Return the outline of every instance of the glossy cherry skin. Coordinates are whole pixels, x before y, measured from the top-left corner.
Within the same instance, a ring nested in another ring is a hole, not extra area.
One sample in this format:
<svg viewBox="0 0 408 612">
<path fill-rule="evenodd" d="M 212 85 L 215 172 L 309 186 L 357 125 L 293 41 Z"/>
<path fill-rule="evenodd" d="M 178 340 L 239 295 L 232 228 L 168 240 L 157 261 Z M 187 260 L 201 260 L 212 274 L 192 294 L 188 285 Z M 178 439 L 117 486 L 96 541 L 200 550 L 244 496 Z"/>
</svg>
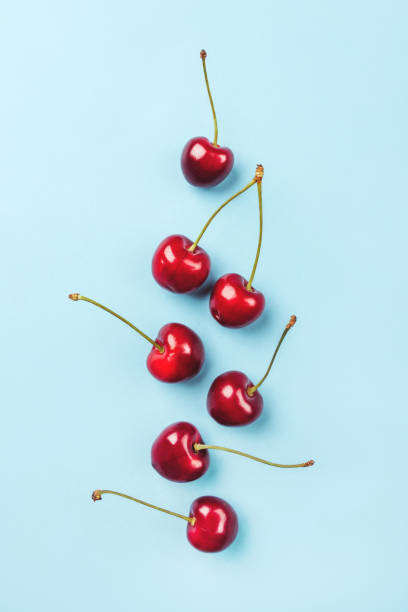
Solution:
<svg viewBox="0 0 408 612">
<path fill-rule="evenodd" d="M 235 539 L 238 531 L 238 518 L 232 506 L 222 499 L 214 496 L 203 496 L 193 501 L 190 510 L 189 516 L 196 519 L 195 524 L 188 523 L 187 530 L 187 537 L 192 546 L 203 552 L 218 552 L 223 550 L 229 546 Z"/>
<path fill-rule="evenodd" d="M 186 144 L 182 152 L 181 159 L 181 167 L 186 180 L 193 185 L 206 187 L 215 186 L 225 179 L 232 169 L 234 161 L 234 157 L 232 151 L 226 147 L 215 146 L 206 137 L 196 137 L 189 140 Z"/>
<path fill-rule="evenodd" d="M 190 239 L 182 235 L 171 235 L 164 239 L 157 248 L 153 256 L 152 263 L 152 273 L 157 283 L 166 289 L 176 293 L 185 293 L 193 291 L 202 285 L 208 277 L 211 266 L 210 258 L 204 249 L 197 246 L 193 252 L 188 250 L 193 243 Z"/>
<path fill-rule="evenodd" d="M 210 311 L 215 320 L 225 327 L 238 328 L 246 326 L 252 323 L 261 316 L 265 306 L 265 299 L 263 294 L 252 287 L 250 291 L 246 288 L 247 282 L 241 275 L 234 273 L 229 273 L 219 278 L 214 285 L 210 298 Z"/>
<path fill-rule="evenodd" d="M 180 323 L 170 323 L 163 326 L 159 331 L 156 340 L 157 343 L 164 347 L 164 352 L 161 353 L 156 347 L 153 347 L 147 358 L 147 368 L 154 377 L 164 382 L 171 383 L 188 380 L 198 374 L 204 362 L 205 356 L 204 347 L 202 342 L 198 335 L 190 328 Z"/>
<path fill-rule="evenodd" d="M 250 380 L 244 373 L 237 371 L 228 371 L 218 376 L 213 382 L 209 390 L 207 397 L 207 409 L 209 413 L 218 423 L 228 426 L 240 426 L 249 424 L 255 421 L 261 414 L 263 407 L 263 398 L 257 389 L 252 396 L 248 394 L 248 390 L 253 384 Z"/>
<path fill-rule="evenodd" d="M 176 482 L 189 482 L 197 479 L 203 475 L 207 470 L 209 466 L 209 452 L 205 449 L 196 452 L 194 449 L 194 443 L 203 443 L 201 436 L 195 426 L 187 422 L 177 422 L 167 427 L 161 432 L 152 445 L 151 456 L 152 465 L 160 475 L 169 480 Z"/>
</svg>

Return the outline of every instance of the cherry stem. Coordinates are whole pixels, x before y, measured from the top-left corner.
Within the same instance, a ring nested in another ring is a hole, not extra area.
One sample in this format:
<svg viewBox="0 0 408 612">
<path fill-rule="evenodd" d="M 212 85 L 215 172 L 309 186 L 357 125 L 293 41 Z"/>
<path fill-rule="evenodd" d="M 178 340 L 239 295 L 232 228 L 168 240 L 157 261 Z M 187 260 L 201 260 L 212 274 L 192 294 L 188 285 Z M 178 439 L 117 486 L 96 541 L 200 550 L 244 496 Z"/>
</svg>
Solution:
<svg viewBox="0 0 408 612">
<path fill-rule="evenodd" d="M 175 516 L 184 520 L 194 525 L 196 521 L 195 517 L 189 517 L 163 508 L 144 501 L 122 493 L 110 490 L 95 490 L 92 494 L 93 501 L 97 501 L 102 499 L 102 495 L 107 494 L 111 494 L 125 498 L 143 505 L 170 515 Z"/>
<path fill-rule="evenodd" d="M 209 99 L 213 116 L 214 124 L 214 143 L 213 141 L 214 146 L 220 146 L 217 144 L 218 136 L 218 131 L 217 120 L 213 101 L 208 80 L 207 72 L 206 67 L 206 60 L 207 54 L 205 50 L 201 50 L 200 55 L 202 62 L 205 81 Z"/>
<path fill-rule="evenodd" d="M 293 327 L 296 322 L 296 316 L 292 315 L 281 336 L 265 374 L 259 382 L 255 386 L 248 387 L 247 391 L 248 395 L 252 396 L 265 380 L 269 374 L 277 354 L 283 341 L 289 330 Z"/>
<path fill-rule="evenodd" d="M 258 164 L 255 176 L 255 179 L 257 183 L 258 196 L 259 206 L 259 236 L 257 250 L 255 259 L 250 277 L 246 287 L 248 291 L 252 291 L 252 284 L 255 274 L 260 254 L 261 246 L 262 243 L 263 225 L 262 194 L 262 181 L 264 174 L 264 169 L 262 165 Z"/>
<path fill-rule="evenodd" d="M 67 295 L 71 300 L 76 301 L 82 300 L 90 303 L 98 307 L 114 316 L 120 320 L 125 323 L 138 333 L 149 342 L 158 350 L 162 353 L 164 352 L 164 347 L 144 333 L 130 322 L 126 319 L 112 310 L 97 302 L 87 297 L 81 295 L 77 293 L 72 294 Z"/>
<path fill-rule="evenodd" d="M 293 468 L 308 467 L 314 465 L 314 460 L 310 460 L 306 462 L 298 464 L 281 464 L 265 460 L 243 452 L 221 446 L 196 443 L 194 445 L 194 450 L 197 452 L 201 450 L 207 449 L 220 450 L 228 452 L 239 455 L 270 466 L 281 468 Z"/>
<path fill-rule="evenodd" d="M 219 207 L 215 211 L 208 220 L 201 231 L 196 240 L 188 249 L 190 252 L 194 252 L 200 240 L 210 224 L 219 212 L 229 203 L 237 197 L 249 189 L 253 185 L 258 181 L 255 176 L 245 187 L 236 193 L 228 199 Z"/>
</svg>

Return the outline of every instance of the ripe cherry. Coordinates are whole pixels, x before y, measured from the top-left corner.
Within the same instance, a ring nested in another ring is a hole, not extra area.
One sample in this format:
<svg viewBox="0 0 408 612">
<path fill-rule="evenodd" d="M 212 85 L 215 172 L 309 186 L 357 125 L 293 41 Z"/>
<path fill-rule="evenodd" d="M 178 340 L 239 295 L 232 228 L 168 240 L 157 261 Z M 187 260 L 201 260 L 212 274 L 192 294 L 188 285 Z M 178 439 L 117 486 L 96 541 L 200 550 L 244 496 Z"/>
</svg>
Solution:
<svg viewBox="0 0 408 612">
<path fill-rule="evenodd" d="M 193 446 L 197 443 L 202 444 L 203 440 L 195 426 L 187 422 L 178 422 L 169 426 L 162 431 L 153 443 L 151 451 L 151 462 L 156 471 L 164 477 L 175 482 L 189 482 L 197 479 L 205 473 L 209 466 L 209 455 L 207 451 L 197 452 Z"/>
<path fill-rule="evenodd" d="M 285 468 L 307 467 L 314 464 L 313 460 L 298 464 L 281 464 L 268 461 L 240 451 L 220 446 L 205 444 L 199 432 L 195 426 L 187 422 L 177 422 L 167 427 L 161 432 L 152 445 L 151 456 L 152 465 L 160 475 L 169 480 L 176 482 L 188 482 L 198 479 L 209 469 L 209 456 L 208 449 L 225 451 L 245 457 L 274 467 Z"/>
<path fill-rule="evenodd" d="M 188 515 L 196 521 L 188 523 L 187 532 L 187 537 L 191 545 L 203 552 L 219 552 L 227 548 L 235 539 L 238 532 L 238 518 L 232 506 L 224 500 L 218 497 L 212 496 L 202 496 L 193 501 Z"/>
<path fill-rule="evenodd" d="M 147 368 L 154 377 L 163 382 L 172 383 L 188 380 L 198 374 L 203 365 L 205 356 L 204 347 L 200 338 L 191 328 L 179 323 L 168 323 L 159 330 L 155 341 L 127 320 L 110 309 L 91 299 L 76 293 L 68 296 L 72 300 L 76 301 L 80 300 L 88 302 L 111 314 L 125 323 L 137 332 L 153 346 L 147 358 Z"/>
<path fill-rule="evenodd" d="M 211 107 L 214 121 L 214 141 L 212 144 L 206 137 L 196 137 L 189 140 L 186 144 L 182 152 L 181 159 L 181 167 L 186 180 L 193 185 L 206 187 L 215 186 L 225 179 L 232 169 L 234 161 L 234 157 L 232 151 L 226 147 L 220 147 L 217 142 L 218 138 L 218 129 L 216 116 L 212 97 L 208 80 L 205 61 L 207 56 L 206 50 L 201 50 L 200 55 L 202 61 L 204 76 Z"/>
<path fill-rule="evenodd" d="M 238 530 L 238 518 L 232 506 L 222 499 L 214 496 L 205 496 L 195 499 L 190 508 L 189 516 L 182 515 L 119 492 L 108 490 L 95 490 L 92 494 L 92 499 L 95 501 L 101 500 L 103 494 L 113 494 L 133 501 L 146 506 L 177 517 L 183 519 L 188 523 L 187 528 L 187 538 L 192 546 L 203 552 L 218 552 L 223 550 L 229 546 L 235 540 Z"/>
<path fill-rule="evenodd" d="M 185 293 L 193 291 L 202 286 L 209 274 L 211 265 L 210 258 L 206 251 L 197 245 L 212 221 L 223 208 L 238 196 L 242 194 L 258 181 L 256 175 L 246 186 L 229 198 L 215 210 L 202 229 L 195 242 L 183 235 L 177 234 L 166 237 L 158 246 L 153 256 L 152 263 L 152 274 L 159 285 L 175 293 Z"/>
<path fill-rule="evenodd" d="M 207 408 L 210 415 L 220 424 L 230 426 L 238 426 L 250 424 L 256 420 L 261 414 L 263 407 L 263 399 L 258 390 L 267 377 L 271 369 L 280 347 L 287 333 L 294 325 L 296 321 L 296 317 L 292 315 L 282 334 L 265 374 L 255 386 L 244 372 L 236 371 L 228 371 L 218 376 L 213 382 L 209 390 L 207 398 Z"/>
<path fill-rule="evenodd" d="M 264 174 L 264 170 L 262 166 L 258 165 L 255 178 L 257 183 L 259 207 L 259 234 L 258 245 L 255 259 L 250 277 L 248 281 L 239 274 L 231 273 L 224 275 L 217 280 L 213 288 L 210 298 L 210 311 L 215 320 L 225 327 L 238 328 L 246 326 L 253 322 L 261 316 L 265 306 L 265 299 L 263 294 L 255 289 L 252 285 L 259 258 L 262 241 L 263 223 L 262 198 L 262 179 Z"/>
</svg>

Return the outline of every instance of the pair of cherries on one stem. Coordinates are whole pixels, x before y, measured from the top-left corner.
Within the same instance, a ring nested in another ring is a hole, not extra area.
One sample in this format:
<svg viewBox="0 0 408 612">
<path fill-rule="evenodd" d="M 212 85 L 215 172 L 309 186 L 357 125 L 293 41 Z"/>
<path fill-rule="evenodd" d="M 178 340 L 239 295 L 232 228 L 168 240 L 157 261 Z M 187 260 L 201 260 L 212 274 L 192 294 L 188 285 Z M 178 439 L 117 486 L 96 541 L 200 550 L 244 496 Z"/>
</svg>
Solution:
<svg viewBox="0 0 408 612">
<path fill-rule="evenodd" d="M 265 299 L 263 294 L 252 286 L 259 258 L 262 241 L 263 222 L 262 201 L 262 180 L 264 173 L 263 167 L 258 165 L 253 179 L 243 188 L 220 205 L 207 221 L 194 243 L 184 235 L 176 234 L 166 237 L 158 246 L 153 256 L 152 263 L 152 274 L 159 285 L 166 289 L 176 293 L 186 293 L 191 292 L 201 287 L 208 277 L 211 266 L 210 258 L 206 251 L 198 246 L 203 235 L 214 218 L 223 208 L 238 196 L 247 190 L 253 185 L 257 183 L 259 207 L 259 233 L 258 244 L 255 259 L 250 277 L 248 281 L 241 275 L 234 273 L 228 273 L 219 278 L 214 285 L 210 298 L 210 311 L 215 320 L 225 327 L 238 328 L 248 325 L 258 319 L 265 307 Z"/>
</svg>

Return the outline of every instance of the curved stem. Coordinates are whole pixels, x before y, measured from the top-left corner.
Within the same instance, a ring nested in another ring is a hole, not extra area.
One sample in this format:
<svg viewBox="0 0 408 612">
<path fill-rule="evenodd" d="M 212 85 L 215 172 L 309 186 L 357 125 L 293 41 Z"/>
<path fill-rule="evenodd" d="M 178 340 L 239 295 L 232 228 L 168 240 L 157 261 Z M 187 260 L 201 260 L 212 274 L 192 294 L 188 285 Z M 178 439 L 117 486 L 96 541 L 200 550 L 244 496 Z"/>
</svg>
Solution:
<svg viewBox="0 0 408 612">
<path fill-rule="evenodd" d="M 218 136 L 218 131 L 217 120 L 213 101 L 209 85 L 206 67 L 206 61 L 207 54 L 205 50 L 200 51 L 200 56 L 202 60 L 203 69 L 206 86 L 210 103 L 213 116 L 214 126 L 214 143 L 213 141 L 214 146 L 220 146 L 217 144 Z"/>
<path fill-rule="evenodd" d="M 260 254 L 261 246 L 262 242 L 263 226 L 263 221 L 262 198 L 262 188 L 263 168 L 261 165 L 262 171 L 262 175 L 258 178 L 257 183 L 258 194 L 259 208 L 259 236 L 257 250 L 255 259 L 252 270 L 251 275 L 247 284 L 246 288 L 249 292 L 252 287 L 252 283 L 254 278 Z"/>
<path fill-rule="evenodd" d="M 248 387 L 247 391 L 248 395 L 252 396 L 265 380 L 269 374 L 277 354 L 283 341 L 289 330 L 293 327 L 296 322 L 296 316 L 292 315 L 281 336 L 265 374 L 259 382 L 255 386 Z"/>
<path fill-rule="evenodd" d="M 194 450 L 198 452 L 198 451 L 206 449 L 220 450 L 228 452 L 239 455 L 270 466 L 281 468 L 291 468 L 308 467 L 314 465 L 314 460 L 310 460 L 306 462 L 298 464 L 281 464 L 265 460 L 243 452 L 228 448 L 215 445 L 209 445 L 205 444 L 195 443 L 194 446 Z"/>
<path fill-rule="evenodd" d="M 196 520 L 194 517 L 188 517 L 184 515 L 171 511 L 136 498 L 130 496 L 122 493 L 110 490 L 95 490 L 92 494 L 93 501 L 97 501 L 102 499 L 102 494 L 111 494 L 119 496 L 125 498 L 143 505 L 170 515 L 175 516 L 184 520 L 194 525 Z"/>
<path fill-rule="evenodd" d="M 74 301 L 78 301 L 80 300 L 88 302 L 94 305 L 111 314 L 126 324 L 138 333 L 149 342 L 162 353 L 164 352 L 164 347 L 155 341 L 126 319 L 112 310 L 99 303 L 94 300 L 76 293 L 67 296 Z"/>
<path fill-rule="evenodd" d="M 193 253 L 197 246 L 203 235 L 212 221 L 216 216 L 227 204 L 247 190 L 256 182 L 256 178 L 254 178 L 242 189 L 228 199 L 213 213 L 204 226 L 194 243 L 187 249 Z"/>
</svg>

